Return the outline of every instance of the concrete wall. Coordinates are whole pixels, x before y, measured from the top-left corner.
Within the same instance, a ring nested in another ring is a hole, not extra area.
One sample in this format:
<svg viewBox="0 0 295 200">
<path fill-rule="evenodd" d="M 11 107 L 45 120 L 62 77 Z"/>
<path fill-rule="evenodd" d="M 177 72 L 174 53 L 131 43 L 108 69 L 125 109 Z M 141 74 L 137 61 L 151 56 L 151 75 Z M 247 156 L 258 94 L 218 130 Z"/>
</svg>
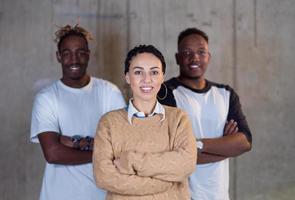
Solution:
<svg viewBox="0 0 295 200">
<path fill-rule="evenodd" d="M 53 0 L 49 1 L 29 0 L 18 1 L 14 0 L 0 0 L 0 71 L 0 83 L 2 87 L 0 94 L 0 130 L 1 134 L 0 145 L 0 189 L 1 199 L 8 200 L 22 199 L 31 200 L 38 199 L 45 162 L 40 147 L 29 142 L 30 117 L 33 98 L 36 91 L 53 80 L 60 78 L 61 70 L 55 58 L 56 49 L 53 39 L 55 25 L 75 24 L 78 16 L 80 17 L 80 24 L 91 30 L 96 40 L 91 45 L 92 54 L 89 70 L 91 74 L 107 79 L 115 83 L 128 95 L 128 90 L 123 79 L 123 61 L 128 49 L 139 43 L 151 43 L 157 46 L 165 55 L 168 65 L 166 79 L 178 74 L 178 68 L 174 60 L 177 36 L 180 31 L 189 26 L 195 26 L 204 30 L 209 34 L 212 59 L 207 76 L 211 80 L 230 84 L 238 91 L 253 134 L 253 151 L 231 161 L 231 195 L 233 200 L 294 200 L 295 190 L 295 173 L 291 173 L 295 167 L 294 155 L 295 149 L 295 93 L 293 87 L 295 83 L 294 51 L 295 47 L 295 0 L 225 0 L 221 1 L 207 0 L 91 0 Z"/>
</svg>

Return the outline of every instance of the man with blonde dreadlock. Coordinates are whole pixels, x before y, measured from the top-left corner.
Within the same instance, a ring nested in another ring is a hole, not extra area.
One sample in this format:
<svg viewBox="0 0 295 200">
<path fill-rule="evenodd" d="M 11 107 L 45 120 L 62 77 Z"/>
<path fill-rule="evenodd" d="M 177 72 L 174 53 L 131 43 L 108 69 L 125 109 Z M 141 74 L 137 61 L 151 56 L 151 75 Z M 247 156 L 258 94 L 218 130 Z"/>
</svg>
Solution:
<svg viewBox="0 0 295 200">
<path fill-rule="evenodd" d="M 97 124 L 101 116 L 109 111 L 120 108 L 125 106 L 125 102 L 119 89 L 111 83 L 104 80 L 92 77 L 87 74 L 87 69 L 90 51 L 88 47 L 88 40 L 92 39 L 88 31 L 77 25 L 73 27 L 68 25 L 59 29 L 56 33 L 57 50 L 56 54 L 58 62 L 62 65 L 62 77 L 51 85 L 43 89 L 36 95 L 32 111 L 31 134 L 31 142 L 40 142 L 46 161 L 46 168 L 44 174 L 42 187 L 40 196 L 40 200 L 99 200 L 105 199 L 105 192 L 96 187 L 93 176 L 92 163 L 92 157 L 93 137 L 95 133 Z"/>
</svg>

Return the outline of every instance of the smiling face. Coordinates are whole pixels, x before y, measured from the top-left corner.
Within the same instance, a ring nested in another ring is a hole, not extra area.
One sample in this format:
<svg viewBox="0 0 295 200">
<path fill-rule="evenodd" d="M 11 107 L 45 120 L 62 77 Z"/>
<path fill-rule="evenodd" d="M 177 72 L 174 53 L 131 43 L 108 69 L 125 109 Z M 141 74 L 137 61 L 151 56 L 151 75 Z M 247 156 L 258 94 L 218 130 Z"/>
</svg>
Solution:
<svg viewBox="0 0 295 200">
<path fill-rule="evenodd" d="M 210 54 L 208 50 L 208 44 L 205 39 L 201 36 L 197 34 L 191 34 L 193 35 L 189 35 L 182 39 L 178 46 L 178 53 L 175 54 L 177 64 L 180 66 L 180 78 L 185 79 L 191 79 L 202 80 L 204 79 L 204 75 L 205 73 L 210 60 Z"/>
<path fill-rule="evenodd" d="M 142 103 L 142 102 L 147 103 L 155 103 L 157 94 L 160 89 L 161 85 L 164 81 L 164 77 L 161 60 L 151 53 L 139 53 L 130 60 L 129 71 L 125 74 L 126 81 L 130 86 L 132 91 L 135 104 Z"/>
<path fill-rule="evenodd" d="M 80 36 L 75 35 L 69 36 L 62 41 L 59 51 L 57 53 L 57 59 L 60 64 L 61 62 L 63 75 L 62 79 L 62 82 L 71 87 L 76 87 L 83 86 L 88 82 L 89 78 L 89 77 L 86 72 L 87 66 L 88 66 L 89 56 L 89 51 L 87 43 L 85 39 Z"/>
</svg>

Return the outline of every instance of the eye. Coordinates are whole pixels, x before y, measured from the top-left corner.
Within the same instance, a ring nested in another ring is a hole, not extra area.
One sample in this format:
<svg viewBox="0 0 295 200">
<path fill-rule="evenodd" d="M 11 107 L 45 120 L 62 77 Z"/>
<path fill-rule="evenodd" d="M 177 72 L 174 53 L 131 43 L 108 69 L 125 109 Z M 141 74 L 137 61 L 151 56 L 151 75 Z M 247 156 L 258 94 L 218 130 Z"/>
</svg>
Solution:
<svg viewBox="0 0 295 200">
<path fill-rule="evenodd" d="M 68 51 L 64 51 L 61 53 L 61 57 L 66 58 L 70 56 L 70 52 Z"/>
<path fill-rule="evenodd" d="M 207 51 L 203 50 L 198 50 L 197 53 L 199 56 L 206 56 L 207 55 Z"/>
<path fill-rule="evenodd" d="M 155 71 L 151 71 L 151 75 L 158 75 L 159 73 L 159 71 L 153 70 Z"/>
<path fill-rule="evenodd" d="M 77 52 L 78 56 L 82 57 L 86 57 L 88 54 L 88 52 L 84 50 L 80 50 Z"/>
<path fill-rule="evenodd" d="M 180 54 L 185 57 L 192 57 L 194 54 L 194 52 L 192 51 L 185 50 L 187 51 L 181 51 Z"/>
<path fill-rule="evenodd" d="M 133 72 L 135 73 L 133 74 L 137 75 L 141 75 L 143 73 L 141 71 L 137 70 Z"/>
</svg>

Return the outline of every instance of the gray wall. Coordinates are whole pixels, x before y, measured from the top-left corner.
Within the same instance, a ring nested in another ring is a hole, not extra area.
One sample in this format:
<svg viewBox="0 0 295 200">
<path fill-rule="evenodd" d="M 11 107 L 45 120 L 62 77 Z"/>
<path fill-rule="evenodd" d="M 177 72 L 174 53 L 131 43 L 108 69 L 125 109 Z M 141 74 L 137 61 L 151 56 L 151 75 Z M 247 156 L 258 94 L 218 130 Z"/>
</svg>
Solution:
<svg viewBox="0 0 295 200">
<path fill-rule="evenodd" d="M 0 92 L 0 130 L 1 134 L 0 145 L 0 189 L 1 199 L 8 200 L 22 199 L 27 200 L 38 199 L 45 162 L 40 147 L 29 142 L 30 117 L 33 98 L 36 91 L 53 80 L 60 78 L 61 70 L 55 58 L 56 47 L 52 40 L 56 25 L 75 24 L 78 15 L 80 18 L 80 24 L 91 30 L 96 40 L 91 45 L 92 54 L 89 71 L 93 75 L 107 79 L 118 85 L 127 96 L 128 90 L 123 79 L 123 61 L 128 49 L 139 43 L 153 43 L 165 54 L 168 64 L 167 79 L 178 74 L 178 68 L 174 60 L 177 36 L 180 31 L 189 26 L 196 26 L 206 31 L 210 37 L 210 46 L 213 57 L 207 73 L 209 79 L 232 85 L 239 94 L 253 134 L 253 150 L 231 161 L 231 194 L 234 200 L 281 200 L 294 199 L 295 191 L 295 173 L 292 172 L 295 167 L 294 153 L 295 149 L 295 102 L 295 93 L 293 88 L 295 83 L 295 51 L 295 1 L 289 0 L 183 0 L 58 0 L 45 1 L 33 0 L 0 0 L 0 71 L 0 84 L 2 88 Z"/>
</svg>

